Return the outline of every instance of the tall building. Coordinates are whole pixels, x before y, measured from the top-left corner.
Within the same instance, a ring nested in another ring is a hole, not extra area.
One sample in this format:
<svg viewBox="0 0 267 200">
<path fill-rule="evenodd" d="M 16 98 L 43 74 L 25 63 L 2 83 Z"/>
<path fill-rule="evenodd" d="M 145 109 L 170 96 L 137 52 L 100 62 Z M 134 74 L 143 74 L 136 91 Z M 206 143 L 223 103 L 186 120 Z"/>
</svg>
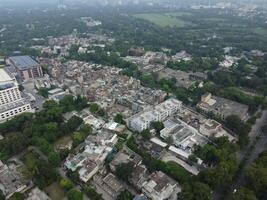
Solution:
<svg viewBox="0 0 267 200">
<path fill-rule="evenodd" d="M 29 56 L 13 56 L 8 59 L 8 64 L 15 68 L 17 75 L 24 81 L 31 80 L 29 79 L 34 79 L 40 77 L 44 76 L 43 75 L 42 69 L 39 63 L 38 63 L 33 59 Z"/>
<path fill-rule="evenodd" d="M 1 123 L 19 114 L 26 112 L 32 112 L 32 110 L 29 102 L 26 101 L 26 99 L 23 99 L 19 90 L 17 81 L 16 81 L 15 77 L 10 74 L 5 70 L 4 69 L 0 69 L 0 123 Z"/>
</svg>

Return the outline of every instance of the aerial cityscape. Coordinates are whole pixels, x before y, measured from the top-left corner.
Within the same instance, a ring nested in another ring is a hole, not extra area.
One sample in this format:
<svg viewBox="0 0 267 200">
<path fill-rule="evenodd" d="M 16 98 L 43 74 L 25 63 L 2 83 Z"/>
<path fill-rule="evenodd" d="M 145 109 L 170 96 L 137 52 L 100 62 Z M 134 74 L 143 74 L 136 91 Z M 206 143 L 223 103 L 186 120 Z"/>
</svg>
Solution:
<svg viewBox="0 0 267 200">
<path fill-rule="evenodd" d="M 0 0 L 0 200 L 267 200 L 267 0 L 59 0 Z"/>
</svg>

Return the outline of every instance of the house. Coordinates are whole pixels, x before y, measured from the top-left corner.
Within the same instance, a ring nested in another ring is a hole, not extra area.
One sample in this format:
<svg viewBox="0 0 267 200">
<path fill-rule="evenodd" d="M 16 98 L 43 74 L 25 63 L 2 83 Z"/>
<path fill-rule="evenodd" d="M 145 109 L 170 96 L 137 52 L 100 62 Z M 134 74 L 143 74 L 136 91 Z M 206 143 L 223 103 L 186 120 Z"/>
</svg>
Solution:
<svg viewBox="0 0 267 200">
<path fill-rule="evenodd" d="M 0 161 L 0 189 L 6 198 L 7 199 L 9 199 L 14 193 L 19 192 L 24 192 L 27 188 L 27 182 L 17 170 L 17 166 L 13 164 L 12 164 L 8 166 L 2 163 L 2 161 Z"/>
<path fill-rule="evenodd" d="M 141 164 L 142 160 L 141 156 L 131 151 L 130 151 L 123 149 L 122 151 L 118 152 L 114 158 L 109 165 L 111 170 L 112 171 L 114 172 L 115 171 L 117 166 L 124 163 L 129 163 L 133 165 L 131 166 L 135 166 L 134 167 Z"/>
<path fill-rule="evenodd" d="M 174 191 L 175 193 L 178 187 L 179 189 L 178 188 L 179 193 L 181 190 L 178 186 L 178 184 L 172 179 L 162 172 L 160 171 L 156 171 L 149 176 L 148 180 L 143 183 L 142 192 L 149 198 L 153 200 L 162 200 L 170 198 L 174 193 Z"/>
<path fill-rule="evenodd" d="M 101 186 L 112 198 L 116 199 L 116 198 L 124 188 L 122 184 L 114 174 L 110 173 L 103 178 L 103 182 Z"/>
<path fill-rule="evenodd" d="M 88 158 L 85 162 L 84 160 L 83 166 L 79 171 L 79 176 L 82 181 L 86 183 L 87 182 L 98 172 L 99 168 L 98 164 L 93 160 L 91 160 Z"/>
<path fill-rule="evenodd" d="M 140 191 L 142 190 L 142 186 L 143 184 L 147 179 L 147 169 L 144 165 L 140 164 L 136 166 L 135 166 L 133 170 L 132 174 L 129 180 L 130 184 L 137 190 Z"/>
</svg>

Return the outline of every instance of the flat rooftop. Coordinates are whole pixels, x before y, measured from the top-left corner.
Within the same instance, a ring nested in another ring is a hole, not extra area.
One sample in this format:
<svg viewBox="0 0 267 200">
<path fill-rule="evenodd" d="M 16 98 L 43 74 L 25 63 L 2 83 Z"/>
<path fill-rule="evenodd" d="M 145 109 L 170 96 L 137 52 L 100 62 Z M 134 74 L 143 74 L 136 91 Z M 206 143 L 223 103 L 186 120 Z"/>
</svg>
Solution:
<svg viewBox="0 0 267 200">
<path fill-rule="evenodd" d="M 5 69 L 0 68 L 0 84 L 4 82 L 8 82 L 13 81 L 13 78 L 9 75 Z"/>
<path fill-rule="evenodd" d="M 35 67 L 39 65 L 36 61 L 29 56 L 12 56 L 14 57 L 10 57 L 9 59 L 15 66 L 16 67 L 21 70 L 25 70 L 30 68 Z"/>
</svg>

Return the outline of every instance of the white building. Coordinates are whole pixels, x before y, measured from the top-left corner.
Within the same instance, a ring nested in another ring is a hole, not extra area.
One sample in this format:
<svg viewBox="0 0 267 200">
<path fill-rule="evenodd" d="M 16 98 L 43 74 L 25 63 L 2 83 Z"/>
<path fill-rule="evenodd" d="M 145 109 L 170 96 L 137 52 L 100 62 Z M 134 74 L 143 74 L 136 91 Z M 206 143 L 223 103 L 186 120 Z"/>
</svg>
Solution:
<svg viewBox="0 0 267 200">
<path fill-rule="evenodd" d="M 26 112 L 30 112 L 34 111 L 31 108 L 30 103 L 21 97 L 21 94 L 18 87 L 18 84 L 14 76 L 13 76 L 3 69 L 0 69 L 0 123 L 5 121 L 19 114 Z"/>
<path fill-rule="evenodd" d="M 152 122 L 160 121 L 164 121 L 167 117 L 172 115 L 177 112 L 181 108 L 182 104 L 182 102 L 175 99 L 169 99 L 149 110 L 138 114 L 131 117 L 132 118 L 127 119 L 127 124 L 129 128 L 135 131 L 140 132 L 144 130 L 149 128 Z"/>
</svg>

